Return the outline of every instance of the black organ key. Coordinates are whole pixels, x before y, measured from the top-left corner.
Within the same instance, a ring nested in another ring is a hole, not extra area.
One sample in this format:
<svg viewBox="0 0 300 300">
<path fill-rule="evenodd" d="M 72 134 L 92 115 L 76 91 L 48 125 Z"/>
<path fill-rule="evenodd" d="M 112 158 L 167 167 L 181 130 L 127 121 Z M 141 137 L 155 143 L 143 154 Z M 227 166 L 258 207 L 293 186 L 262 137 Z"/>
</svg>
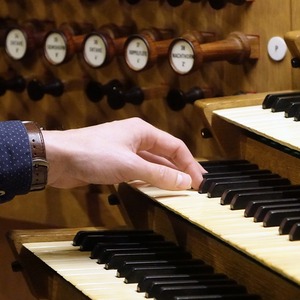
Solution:
<svg viewBox="0 0 300 300">
<path fill-rule="evenodd" d="M 155 234 L 132 233 L 133 234 L 115 234 L 109 235 L 110 234 L 91 235 L 85 236 L 80 246 L 80 250 L 85 251 L 92 251 L 93 248 L 97 243 L 102 242 L 131 242 L 136 241 L 140 242 L 145 241 L 160 241 L 164 240 L 163 236 Z"/>
<path fill-rule="evenodd" d="M 258 200 L 250 201 L 247 206 L 245 210 L 244 215 L 246 217 L 253 217 L 260 206 L 277 205 L 299 204 L 300 204 L 300 199 L 298 198 L 285 198 L 287 199 L 282 199 L 272 200 L 274 199 Z"/>
<path fill-rule="evenodd" d="M 151 247 L 147 247 L 127 248 L 120 249 L 112 248 L 108 248 L 103 250 L 101 254 L 100 252 L 98 258 L 98 263 L 103 264 L 107 263 L 113 255 L 118 254 L 122 254 L 139 253 L 147 253 L 152 252 L 159 253 L 176 251 L 181 250 L 178 246 L 174 245 L 164 245 L 166 246 Z"/>
<path fill-rule="evenodd" d="M 289 235 L 289 240 L 292 241 L 300 240 L 300 223 L 295 223 L 292 227 L 290 232 Z"/>
<path fill-rule="evenodd" d="M 183 280 L 213 280 L 228 279 L 228 278 L 225 274 L 219 273 L 213 273 L 205 274 L 201 273 L 198 273 L 194 274 L 174 274 L 171 276 L 167 274 L 153 275 L 147 275 L 142 278 L 139 282 L 137 286 L 137 291 L 140 292 L 145 292 L 151 286 L 152 282 L 164 281 Z"/>
<path fill-rule="evenodd" d="M 175 286 L 179 285 L 182 286 L 186 286 L 186 288 L 189 288 L 189 286 L 200 285 L 208 286 L 213 285 L 233 285 L 237 283 L 233 280 L 229 279 L 220 279 L 218 280 L 180 280 L 160 281 L 156 281 L 152 282 L 151 286 L 146 290 L 145 295 L 146 298 L 153 298 L 159 293 L 159 289 L 162 287 Z"/>
<path fill-rule="evenodd" d="M 254 215 L 254 221 L 257 222 L 263 222 L 267 214 L 271 211 L 286 209 L 300 208 L 300 204 L 285 204 L 283 205 L 266 205 L 260 206 L 257 210 Z"/>
<path fill-rule="evenodd" d="M 241 209 L 245 209 L 247 206 L 251 201 L 268 200 L 275 200 L 294 197 L 296 198 L 300 198 L 300 189 L 294 189 L 296 190 L 278 191 L 267 192 L 239 193 L 235 194 L 232 199 L 230 203 L 230 208 L 233 210 Z"/>
<path fill-rule="evenodd" d="M 273 178 L 269 179 L 255 180 L 250 180 L 231 182 L 230 181 L 226 182 L 214 183 L 210 188 L 207 194 L 209 198 L 217 197 L 221 197 L 223 193 L 224 192 L 229 189 L 245 188 L 256 187 L 260 187 L 285 185 L 290 184 L 289 180 L 285 178 Z"/>
<path fill-rule="evenodd" d="M 196 265 L 202 265 L 205 263 L 201 260 L 195 259 L 183 259 L 181 260 L 164 260 L 144 261 L 130 261 L 124 262 L 124 264 L 118 268 L 116 277 L 125 277 L 136 268 L 143 268 L 161 266 L 170 266 L 184 265 L 186 266 L 198 264 Z"/>
<path fill-rule="evenodd" d="M 203 178 L 207 179 L 212 178 L 222 177 L 231 176 L 240 176 L 244 175 L 261 174 L 270 174 L 271 172 L 270 170 L 258 169 L 255 169 L 251 170 L 240 170 L 228 172 L 209 173 L 207 173 L 203 174 Z"/>
<path fill-rule="evenodd" d="M 298 96 L 290 96 L 278 97 L 273 104 L 271 108 L 271 111 L 274 112 L 279 112 L 284 111 L 291 102 L 300 102 L 300 95 Z"/>
<path fill-rule="evenodd" d="M 270 109 L 272 106 L 274 102 L 278 97 L 291 96 L 300 96 L 300 92 L 298 91 L 296 92 L 278 93 L 272 94 L 268 94 L 264 99 L 262 104 L 262 108 L 265 109 Z"/>
<path fill-rule="evenodd" d="M 300 216 L 296 217 L 285 217 L 280 224 L 279 229 L 279 234 L 283 235 L 288 234 L 291 230 L 291 229 L 295 223 L 300 223 Z"/>
<path fill-rule="evenodd" d="M 278 210 L 270 210 L 266 215 L 263 221 L 263 226 L 266 227 L 279 226 L 283 219 L 287 217 L 299 217 L 300 215 L 300 204 L 297 208 L 296 205 L 294 208 L 292 205 L 288 205 L 286 208 Z"/>
<path fill-rule="evenodd" d="M 231 188 L 225 191 L 222 195 L 220 201 L 220 203 L 224 205 L 226 204 L 230 204 L 233 200 L 235 196 L 241 194 L 260 193 L 271 192 L 282 191 L 286 191 L 300 189 L 300 185 L 292 185 L 288 184 L 286 185 L 270 186 L 262 187 L 244 188 L 240 188 L 234 189 L 236 188 Z"/>
<path fill-rule="evenodd" d="M 240 285 L 215 285 L 211 286 L 199 285 L 188 286 L 190 287 L 182 286 L 175 286 L 161 287 L 155 297 L 156 300 L 173 300 L 175 296 L 188 295 L 190 296 L 195 295 L 204 295 L 225 294 L 238 294 L 247 292 L 245 287 Z"/>
<path fill-rule="evenodd" d="M 229 164 L 211 165 L 205 165 L 203 166 L 206 171 L 210 173 L 222 172 L 226 172 L 242 170 L 251 170 L 258 169 L 258 167 L 256 164 L 244 163 L 238 164 Z"/>
<path fill-rule="evenodd" d="M 214 272 L 213 268 L 211 266 L 203 264 L 198 264 L 194 264 L 189 266 L 190 265 L 170 265 L 166 266 L 144 267 L 139 267 L 133 268 L 133 270 L 125 277 L 124 282 L 127 283 L 137 283 L 144 277 L 148 275 L 163 275 L 161 274 L 169 275 L 170 277 L 174 274 L 197 274 L 201 273 L 205 274 L 209 274 Z"/>
<path fill-rule="evenodd" d="M 95 259 L 99 258 L 99 257 L 105 250 L 110 248 L 119 249 L 138 248 L 145 247 L 149 247 L 170 246 L 175 246 L 175 243 L 167 241 L 144 241 L 142 242 L 122 243 L 97 243 L 94 247 L 91 252 L 90 258 Z"/>
<path fill-rule="evenodd" d="M 125 230 L 84 230 L 78 231 L 73 239 L 73 245 L 76 246 L 80 246 L 80 245 L 85 237 L 89 235 L 110 235 L 129 234 L 137 233 L 146 234 L 154 234 L 153 230 L 127 230 L 123 229 Z"/>
<path fill-rule="evenodd" d="M 191 258 L 191 255 L 183 250 L 179 251 L 178 249 L 177 251 L 173 251 L 169 252 L 170 251 L 158 252 L 146 252 L 142 253 L 136 252 L 125 254 L 113 254 L 109 260 L 105 265 L 106 270 L 107 269 L 117 269 L 121 267 L 124 263 L 126 261 L 130 261 L 151 260 L 168 259 L 172 260 L 179 259 L 186 259 Z"/>
<path fill-rule="evenodd" d="M 291 118 L 295 116 L 300 110 L 300 102 L 292 102 L 286 107 L 284 115 L 286 118 Z"/>
<path fill-rule="evenodd" d="M 244 164 L 249 164 L 250 162 L 248 160 L 240 159 L 232 160 L 215 160 L 199 161 L 200 164 L 204 167 L 210 166 L 223 165 L 232 165 L 239 164 L 237 165 Z"/>
<path fill-rule="evenodd" d="M 281 177 L 277 174 L 273 174 L 271 173 L 269 174 L 255 174 L 249 175 L 233 176 L 229 176 L 213 178 L 204 178 L 199 188 L 199 193 L 207 193 L 212 185 L 217 182 L 219 183 L 222 182 L 236 182 L 245 181 L 253 179 L 264 179 L 273 178 L 277 178 Z"/>
<path fill-rule="evenodd" d="M 201 295 L 189 296 L 176 296 L 172 299 L 175 300 L 261 300 L 261 297 L 257 295 L 247 294 L 246 294 L 242 293 L 244 294 L 228 295 L 213 295 L 205 296 Z"/>
<path fill-rule="evenodd" d="M 294 121 L 300 121 L 300 110 L 299 110 L 295 113 L 294 117 Z"/>
</svg>

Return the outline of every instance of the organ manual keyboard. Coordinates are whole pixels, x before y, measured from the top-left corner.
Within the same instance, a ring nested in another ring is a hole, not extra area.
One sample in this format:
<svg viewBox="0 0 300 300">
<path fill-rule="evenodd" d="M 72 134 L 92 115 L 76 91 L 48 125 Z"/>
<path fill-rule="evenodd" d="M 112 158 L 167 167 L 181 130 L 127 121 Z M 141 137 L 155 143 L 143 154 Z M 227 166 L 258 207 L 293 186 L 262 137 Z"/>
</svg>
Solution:
<svg viewBox="0 0 300 300">
<path fill-rule="evenodd" d="M 291 300 L 300 299 L 300 265 L 299 214 L 299 190 L 300 168 L 297 141 L 283 141 L 271 133 L 266 134 L 263 129 L 256 128 L 261 120 L 256 120 L 250 125 L 249 110 L 257 109 L 267 94 L 254 94 L 196 101 L 195 105 L 199 111 L 216 144 L 220 146 L 220 160 L 231 162 L 229 177 L 233 185 L 228 185 L 228 179 L 221 178 L 215 185 L 217 192 L 211 186 L 202 185 L 198 191 L 191 190 L 178 192 L 161 190 L 138 181 L 120 184 L 117 189 L 122 211 L 129 227 L 141 230 L 151 230 L 163 236 L 166 241 L 173 242 L 196 260 L 200 260 L 211 269 L 213 274 L 222 274 L 229 281 L 233 280 L 244 297 L 239 296 L 235 299 Z M 90 253 L 81 252 L 71 244 L 78 230 L 69 230 L 58 231 L 12 232 L 9 237 L 21 265 L 28 274 L 32 288 L 39 299 L 128 299 L 143 299 L 145 295 L 134 291 L 138 288 L 136 283 L 123 283 L 124 279 L 116 277 L 116 270 L 106 270 L 90 258 Z M 235 109 L 226 109 L 235 106 L 241 107 L 238 115 L 243 115 L 243 108 L 247 114 L 241 120 L 249 122 L 244 126 L 234 113 Z M 224 166 L 214 172 L 209 161 L 202 161 L 209 174 L 224 173 Z M 280 202 L 271 203 L 271 212 L 267 209 L 266 198 L 261 198 L 265 193 Z M 281 205 L 281 209 L 289 208 L 287 221 L 281 210 L 277 215 L 276 205 Z M 160 299 L 204 299 L 200 298 L 187 297 L 182 296 Z M 205 184 L 209 183 L 211 174 L 205 177 Z M 280 189 L 283 196 L 273 196 Z M 242 171 L 236 165 L 242 165 L 246 168 Z M 256 188 L 255 193 L 249 196 L 250 191 Z M 282 125 L 287 120 L 282 116 Z M 295 210 L 293 215 L 290 210 Z"/>
</svg>

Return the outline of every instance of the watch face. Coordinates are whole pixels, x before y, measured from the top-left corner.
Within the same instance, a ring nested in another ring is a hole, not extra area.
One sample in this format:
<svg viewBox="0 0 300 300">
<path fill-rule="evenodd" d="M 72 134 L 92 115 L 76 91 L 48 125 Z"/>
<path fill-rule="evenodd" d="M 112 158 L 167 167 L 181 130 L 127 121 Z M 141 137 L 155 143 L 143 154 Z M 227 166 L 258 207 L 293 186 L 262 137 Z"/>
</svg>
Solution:
<svg viewBox="0 0 300 300">
<path fill-rule="evenodd" d="M 174 42 L 171 48 L 169 55 L 169 59 L 171 66 L 175 72 L 179 73 L 180 74 L 185 74 L 189 73 L 192 69 L 194 65 L 194 51 L 190 43 L 187 41 L 183 39 L 179 39 Z"/>
<path fill-rule="evenodd" d="M 149 53 L 148 47 L 145 41 L 141 38 L 136 37 L 138 38 L 135 38 L 131 39 L 127 45 L 125 53 L 126 62 L 130 68 L 136 71 L 140 71 L 146 67 L 148 63 Z"/>
</svg>

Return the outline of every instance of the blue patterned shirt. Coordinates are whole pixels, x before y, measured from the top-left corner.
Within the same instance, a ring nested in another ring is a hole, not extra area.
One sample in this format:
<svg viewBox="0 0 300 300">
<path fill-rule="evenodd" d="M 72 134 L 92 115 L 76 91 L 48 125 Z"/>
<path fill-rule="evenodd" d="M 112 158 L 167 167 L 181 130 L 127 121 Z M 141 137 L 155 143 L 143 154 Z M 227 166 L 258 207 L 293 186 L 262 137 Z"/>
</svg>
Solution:
<svg viewBox="0 0 300 300">
<path fill-rule="evenodd" d="M 0 123 L 0 203 L 10 200 L 16 195 L 28 193 L 30 191 L 32 178 L 32 159 L 29 141 L 27 132 L 21 121 L 4 121 Z"/>
</svg>

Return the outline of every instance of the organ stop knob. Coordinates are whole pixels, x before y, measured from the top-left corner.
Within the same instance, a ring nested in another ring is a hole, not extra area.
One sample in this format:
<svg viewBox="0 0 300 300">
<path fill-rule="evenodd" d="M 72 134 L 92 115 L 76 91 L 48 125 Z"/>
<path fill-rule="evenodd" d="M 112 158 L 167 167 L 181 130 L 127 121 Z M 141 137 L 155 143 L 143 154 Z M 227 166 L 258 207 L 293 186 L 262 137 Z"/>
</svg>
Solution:
<svg viewBox="0 0 300 300">
<path fill-rule="evenodd" d="M 126 89 L 121 87 L 117 87 L 109 91 L 107 96 L 107 100 L 109 105 L 112 109 L 120 109 L 125 106 L 126 103 L 131 103 L 135 105 L 139 105 L 143 102 L 145 98 L 144 93 L 142 89 L 138 87 L 133 87 L 127 90 L 124 90 Z"/>
<path fill-rule="evenodd" d="M 108 64 L 118 55 L 122 55 L 124 51 L 124 44 L 127 38 L 128 33 L 132 30 L 130 27 L 124 27 L 126 26 L 119 27 L 114 24 L 110 24 L 106 26 L 103 26 L 96 31 L 91 33 L 87 34 L 83 43 L 83 55 L 84 59 L 89 66 L 96 68 L 104 66 Z"/>
<path fill-rule="evenodd" d="M 24 91 L 26 87 L 26 81 L 22 76 L 18 75 L 15 76 L 9 79 L 5 79 L 0 77 L 0 96 L 4 95 L 6 92 L 6 91 L 10 90 L 15 92 L 20 93 Z"/>
<path fill-rule="evenodd" d="M 284 39 L 289 50 L 292 56 L 293 56 L 291 60 L 292 67 L 297 68 L 299 68 L 300 66 L 300 30 L 297 30 L 288 32 L 284 35 Z"/>
<path fill-rule="evenodd" d="M 110 94 L 112 91 L 123 88 L 123 84 L 118 80 L 113 80 L 104 85 L 97 81 L 93 80 L 92 80 L 87 83 L 85 90 L 86 94 L 90 101 L 94 102 L 98 102 L 102 100 L 105 95 Z"/>
<path fill-rule="evenodd" d="M 202 89 L 198 87 L 194 87 L 185 93 L 185 92 L 179 89 L 170 89 L 168 93 L 166 98 L 168 105 L 172 110 L 177 111 L 181 110 L 182 109 L 187 105 L 185 104 L 192 104 L 197 100 L 202 99 L 208 96 L 208 95 L 212 95 L 211 91 L 207 89 Z"/>
<path fill-rule="evenodd" d="M 45 38 L 44 47 L 44 54 L 46 59 L 50 64 L 55 65 L 59 65 L 67 62 L 72 59 L 74 55 L 80 51 L 85 37 L 85 33 L 92 31 L 92 26 L 89 24 L 81 24 L 73 23 L 71 24 L 63 23 L 58 30 L 54 30 L 48 33 Z"/>
<path fill-rule="evenodd" d="M 258 36 L 245 34 L 240 32 L 232 32 L 226 39 L 209 43 L 201 44 L 194 39 L 190 39 L 190 37 L 184 35 L 180 38 L 174 39 L 169 48 L 169 61 L 171 66 L 175 72 L 182 75 L 187 74 L 199 68 L 205 62 L 226 60 L 235 64 L 240 64 L 248 60 L 254 60 L 259 58 L 259 40 Z"/>
<path fill-rule="evenodd" d="M 39 80 L 35 78 L 29 82 L 27 88 L 28 96 L 29 96 L 31 100 L 36 101 L 41 100 L 44 96 L 46 94 L 53 95 L 51 96 L 57 97 L 61 96 L 63 94 L 64 90 L 64 85 L 62 81 L 58 79 L 54 79 L 50 82 L 46 84 L 43 83 Z"/>
<path fill-rule="evenodd" d="M 209 4 L 210 4 L 212 8 L 216 9 L 220 9 L 225 7 L 227 3 L 231 3 L 235 5 L 242 5 L 248 2 L 253 2 L 253 0 L 209 0 Z"/>
<path fill-rule="evenodd" d="M 171 42 L 171 38 L 173 34 L 171 30 L 160 30 L 156 28 L 150 28 L 152 29 L 143 30 L 140 34 L 136 34 L 128 37 L 125 43 L 125 59 L 127 64 L 132 70 L 137 71 L 141 71 L 147 69 L 151 67 L 156 63 L 158 58 L 162 57 L 167 55 L 169 46 Z"/>
</svg>

